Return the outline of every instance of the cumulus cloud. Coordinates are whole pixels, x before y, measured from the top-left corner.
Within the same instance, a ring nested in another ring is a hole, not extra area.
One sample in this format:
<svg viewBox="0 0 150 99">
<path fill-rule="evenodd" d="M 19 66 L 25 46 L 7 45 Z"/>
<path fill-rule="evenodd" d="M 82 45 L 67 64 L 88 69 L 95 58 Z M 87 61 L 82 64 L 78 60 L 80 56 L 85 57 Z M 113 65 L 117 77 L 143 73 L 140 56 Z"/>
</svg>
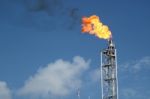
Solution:
<svg viewBox="0 0 150 99">
<path fill-rule="evenodd" d="M 0 99 L 11 99 L 11 92 L 6 83 L 7 82 L 1 81 L 0 82 Z"/>
<path fill-rule="evenodd" d="M 129 88 L 124 89 L 122 91 L 122 95 L 127 98 L 128 98 L 128 99 L 132 97 L 132 98 L 136 96 L 137 95 L 137 91 L 133 89 Z"/>
<path fill-rule="evenodd" d="M 30 95 L 39 96 L 43 96 L 43 97 L 51 95 L 58 96 L 65 96 L 69 94 L 74 90 L 75 90 L 81 86 L 82 82 L 82 80 L 81 80 L 83 72 L 87 70 L 89 66 L 89 61 L 85 61 L 82 57 L 78 56 L 77 56 L 75 57 L 74 57 L 72 62 L 65 61 L 61 59 L 57 60 L 53 63 L 48 64 L 46 67 L 39 69 L 35 75 L 30 77 L 25 83 L 25 84 L 18 92 L 19 95 Z"/>
<path fill-rule="evenodd" d="M 150 57 L 148 56 L 142 58 L 141 59 L 128 62 L 127 62 L 119 66 L 123 68 L 120 70 L 125 71 L 127 71 L 125 70 L 136 73 L 140 71 L 142 69 L 146 69 L 144 68 L 149 69 L 150 69 Z"/>
<path fill-rule="evenodd" d="M 149 99 L 149 92 L 145 91 L 144 93 L 140 90 L 135 89 L 131 88 L 126 88 L 121 90 L 121 95 L 120 96 L 125 98 L 126 99 Z"/>
<path fill-rule="evenodd" d="M 91 71 L 90 74 L 90 75 L 92 82 L 100 82 L 100 74 L 101 76 L 100 68 L 98 68 L 96 69 Z"/>
</svg>

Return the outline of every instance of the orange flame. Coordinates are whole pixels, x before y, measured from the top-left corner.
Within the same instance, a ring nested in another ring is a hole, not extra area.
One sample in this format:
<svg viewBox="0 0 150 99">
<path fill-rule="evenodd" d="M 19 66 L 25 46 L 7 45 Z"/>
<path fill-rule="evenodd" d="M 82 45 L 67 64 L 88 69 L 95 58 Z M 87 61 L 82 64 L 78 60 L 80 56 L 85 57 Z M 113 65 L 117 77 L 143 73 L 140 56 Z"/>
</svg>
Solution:
<svg viewBox="0 0 150 99">
<path fill-rule="evenodd" d="M 83 17 L 82 20 L 82 32 L 85 32 L 96 36 L 103 39 L 110 39 L 111 37 L 111 32 L 108 27 L 109 26 L 103 25 L 103 24 L 100 20 L 98 16 L 94 15 L 93 15 L 89 17 Z"/>
</svg>

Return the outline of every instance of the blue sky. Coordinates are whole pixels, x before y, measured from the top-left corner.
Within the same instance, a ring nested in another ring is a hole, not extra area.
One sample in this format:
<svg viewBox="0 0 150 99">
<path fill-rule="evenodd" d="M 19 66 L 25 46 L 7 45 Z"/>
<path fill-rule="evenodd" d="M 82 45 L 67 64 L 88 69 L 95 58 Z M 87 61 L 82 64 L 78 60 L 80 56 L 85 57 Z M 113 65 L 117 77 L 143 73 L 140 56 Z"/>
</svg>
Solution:
<svg viewBox="0 0 150 99">
<path fill-rule="evenodd" d="M 119 96 L 123 99 L 148 99 L 150 96 L 150 85 L 149 87 L 150 80 L 149 76 L 150 66 L 150 47 L 149 43 L 150 31 L 150 10 L 150 1 L 146 0 L 118 0 L 114 1 L 106 0 L 88 0 L 84 1 L 78 0 L 74 1 L 70 0 L 5 0 L 0 0 L 0 54 L 0 98 L 5 99 L 71 99 L 77 99 L 76 89 L 79 87 L 81 91 L 81 99 L 87 99 L 89 95 L 93 99 L 100 99 L 101 95 L 99 76 L 99 72 L 98 69 L 100 65 L 100 51 L 107 47 L 107 42 L 90 35 L 81 33 L 81 20 L 82 16 L 89 16 L 94 14 L 98 15 L 103 23 L 109 26 L 112 32 L 114 41 L 116 45 L 118 57 L 119 85 Z"/>
</svg>

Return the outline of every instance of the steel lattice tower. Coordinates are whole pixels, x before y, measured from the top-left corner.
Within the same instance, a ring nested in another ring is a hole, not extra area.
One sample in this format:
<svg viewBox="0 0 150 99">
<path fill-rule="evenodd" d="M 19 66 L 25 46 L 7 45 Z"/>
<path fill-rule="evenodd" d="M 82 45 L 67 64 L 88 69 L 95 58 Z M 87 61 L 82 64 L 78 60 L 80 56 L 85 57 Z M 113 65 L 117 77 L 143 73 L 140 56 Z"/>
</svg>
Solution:
<svg viewBox="0 0 150 99">
<path fill-rule="evenodd" d="M 106 50 L 101 51 L 101 79 L 102 95 L 102 99 L 118 99 L 118 86 L 117 71 L 117 59 L 115 45 L 114 46 L 113 42 L 112 39 L 108 40 L 108 48 L 104 49 Z"/>
</svg>

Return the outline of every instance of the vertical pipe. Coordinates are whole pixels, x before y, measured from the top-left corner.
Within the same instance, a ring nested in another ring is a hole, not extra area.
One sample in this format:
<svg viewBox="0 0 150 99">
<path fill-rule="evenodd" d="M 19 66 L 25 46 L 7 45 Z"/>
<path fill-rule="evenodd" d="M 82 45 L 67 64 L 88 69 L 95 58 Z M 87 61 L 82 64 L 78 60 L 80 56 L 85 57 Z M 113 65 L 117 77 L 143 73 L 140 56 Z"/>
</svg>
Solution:
<svg viewBox="0 0 150 99">
<path fill-rule="evenodd" d="M 102 91 L 101 89 L 102 93 L 101 91 L 102 95 L 102 99 L 103 99 L 103 73 L 102 68 L 103 62 L 102 55 L 102 51 L 101 54 L 101 63 L 100 67 L 101 71 L 100 70 L 101 74 L 101 87 Z"/>
<path fill-rule="evenodd" d="M 115 71 L 116 73 L 115 66 L 115 61 L 114 63 L 115 59 L 111 56 L 109 56 L 110 60 L 111 67 L 110 70 L 112 72 L 108 73 L 111 75 L 110 78 L 111 80 L 112 78 L 111 83 L 109 87 L 110 87 L 111 94 L 109 95 L 112 95 L 113 99 L 116 99 L 114 97 L 116 94 L 116 86 L 115 81 L 116 75 Z M 111 51 L 111 55 L 114 51 L 112 49 L 108 49 Z"/>
<path fill-rule="evenodd" d="M 116 63 L 116 81 L 117 93 L 117 99 L 119 99 L 119 97 L 118 94 L 119 96 L 118 91 L 118 72 L 117 59 L 117 52 L 115 48 L 115 50 L 116 61 L 115 65 Z"/>
</svg>

